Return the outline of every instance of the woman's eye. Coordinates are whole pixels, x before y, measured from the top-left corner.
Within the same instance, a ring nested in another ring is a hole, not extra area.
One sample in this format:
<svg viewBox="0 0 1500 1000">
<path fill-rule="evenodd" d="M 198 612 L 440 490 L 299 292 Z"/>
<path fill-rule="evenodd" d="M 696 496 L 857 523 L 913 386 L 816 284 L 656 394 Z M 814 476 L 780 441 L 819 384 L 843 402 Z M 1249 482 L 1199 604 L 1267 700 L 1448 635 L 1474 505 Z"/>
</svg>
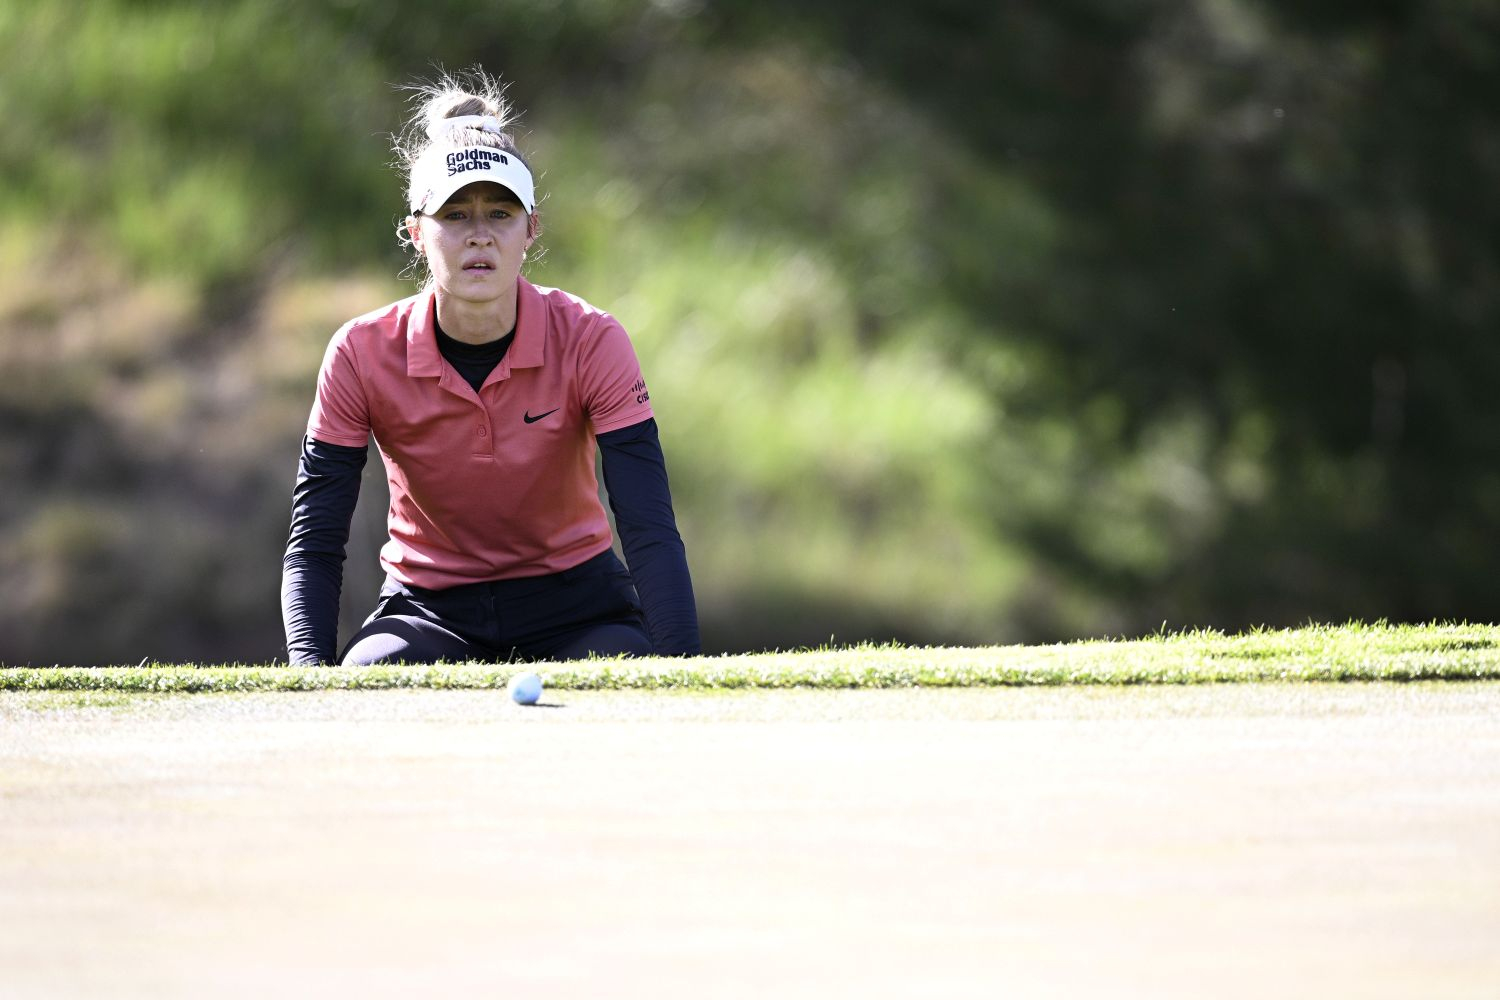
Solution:
<svg viewBox="0 0 1500 1000">
<path fill-rule="evenodd" d="M 491 218 L 502 219 L 509 218 L 510 214 L 507 210 L 497 209 L 491 212 Z"/>
<path fill-rule="evenodd" d="M 444 215 L 445 220 L 452 221 L 461 221 L 464 217 L 464 213 L 460 211 L 450 211 Z"/>
</svg>

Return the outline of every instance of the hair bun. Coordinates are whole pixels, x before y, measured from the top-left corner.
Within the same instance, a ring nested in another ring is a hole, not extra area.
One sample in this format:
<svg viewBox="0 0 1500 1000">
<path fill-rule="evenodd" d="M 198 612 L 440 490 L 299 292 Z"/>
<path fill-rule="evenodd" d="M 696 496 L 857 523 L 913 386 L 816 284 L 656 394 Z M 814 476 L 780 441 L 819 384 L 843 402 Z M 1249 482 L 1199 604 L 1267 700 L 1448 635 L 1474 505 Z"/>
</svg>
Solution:
<svg viewBox="0 0 1500 1000">
<path fill-rule="evenodd" d="M 463 129 L 472 129 L 497 134 L 504 134 L 504 124 L 498 117 L 491 115 L 460 115 L 451 117 L 436 119 L 428 124 L 425 131 L 429 141 L 439 142 L 450 136 L 453 132 Z"/>
</svg>

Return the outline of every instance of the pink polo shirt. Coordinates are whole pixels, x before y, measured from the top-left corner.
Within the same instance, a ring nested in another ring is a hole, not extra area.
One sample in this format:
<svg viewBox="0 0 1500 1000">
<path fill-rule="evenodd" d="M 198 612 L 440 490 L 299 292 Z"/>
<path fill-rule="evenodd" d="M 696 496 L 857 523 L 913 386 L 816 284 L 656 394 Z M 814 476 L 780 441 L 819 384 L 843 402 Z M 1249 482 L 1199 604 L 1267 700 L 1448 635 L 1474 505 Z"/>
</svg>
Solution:
<svg viewBox="0 0 1500 1000">
<path fill-rule="evenodd" d="M 477 393 L 440 355 L 435 338 L 435 295 L 428 290 L 351 321 L 334 334 L 323 360 L 307 432 L 314 440 L 361 448 L 372 433 L 384 461 L 390 489 L 389 540 L 381 550 L 381 563 L 392 577 L 411 586 L 440 589 L 471 582 L 542 575 L 567 569 L 603 552 L 612 543 L 607 518 L 598 497 L 593 436 L 644 421 L 653 415 L 640 367 L 626 332 L 612 316 L 561 290 L 537 287 L 519 278 L 517 327 L 510 349 Z"/>
</svg>

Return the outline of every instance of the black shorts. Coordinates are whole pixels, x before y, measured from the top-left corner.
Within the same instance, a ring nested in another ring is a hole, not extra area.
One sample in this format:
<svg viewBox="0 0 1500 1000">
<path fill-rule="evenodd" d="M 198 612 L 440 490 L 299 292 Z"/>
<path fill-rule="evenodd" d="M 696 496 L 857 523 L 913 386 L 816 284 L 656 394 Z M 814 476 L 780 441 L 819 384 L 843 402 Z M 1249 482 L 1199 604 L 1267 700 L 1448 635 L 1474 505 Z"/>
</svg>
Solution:
<svg viewBox="0 0 1500 1000">
<path fill-rule="evenodd" d="M 652 651 L 639 599 L 627 570 L 611 549 L 576 566 L 551 575 L 462 585 L 440 590 L 412 587 L 387 578 L 374 611 L 339 657 L 346 664 L 543 660 L 575 659 L 595 655 L 646 655 Z"/>
</svg>

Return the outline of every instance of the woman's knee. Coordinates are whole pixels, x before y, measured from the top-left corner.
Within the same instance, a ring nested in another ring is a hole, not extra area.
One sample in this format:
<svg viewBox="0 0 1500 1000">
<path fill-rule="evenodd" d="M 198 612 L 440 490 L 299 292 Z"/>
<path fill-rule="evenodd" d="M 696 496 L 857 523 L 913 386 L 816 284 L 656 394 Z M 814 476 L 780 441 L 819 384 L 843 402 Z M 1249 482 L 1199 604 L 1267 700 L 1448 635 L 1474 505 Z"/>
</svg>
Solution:
<svg viewBox="0 0 1500 1000">
<path fill-rule="evenodd" d="M 597 626 L 577 636 L 571 638 L 554 652 L 551 657 L 559 660 L 582 659 L 592 656 L 649 656 L 653 651 L 651 640 L 642 626 L 616 622 Z"/>
<path fill-rule="evenodd" d="M 460 661 L 474 658 L 472 648 L 464 639 L 431 621 L 418 617 L 401 615 L 382 617 L 368 623 L 351 639 L 340 662 L 347 666 L 365 666 L 386 663 L 431 663 L 441 661 Z"/>
</svg>

